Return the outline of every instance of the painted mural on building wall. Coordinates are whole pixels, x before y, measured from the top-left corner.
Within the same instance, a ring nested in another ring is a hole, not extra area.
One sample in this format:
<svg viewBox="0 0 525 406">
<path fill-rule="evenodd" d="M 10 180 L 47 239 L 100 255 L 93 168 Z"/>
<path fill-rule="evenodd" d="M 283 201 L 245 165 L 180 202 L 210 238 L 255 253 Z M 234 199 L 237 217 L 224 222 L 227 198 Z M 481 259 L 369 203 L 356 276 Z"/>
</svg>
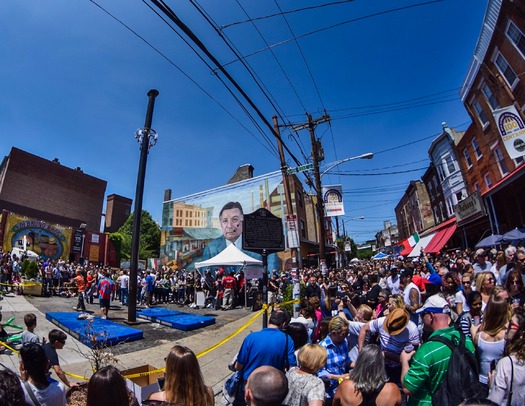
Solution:
<svg viewBox="0 0 525 406">
<path fill-rule="evenodd" d="M 275 172 L 263 176 L 206 191 L 196 194 L 164 202 L 163 209 L 160 257 L 162 265 L 190 270 L 194 269 L 194 263 L 208 259 L 218 254 L 229 244 L 233 243 L 242 250 L 242 230 L 243 215 L 250 213 L 260 208 L 265 208 L 281 219 L 285 204 L 284 192 L 280 186 L 282 182 L 282 176 L 280 172 Z M 268 255 L 268 267 L 270 271 L 280 269 L 277 254 Z M 243 250 L 248 255 L 260 259 L 258 254 Z"/>
<path fill-rule="evenodd" d="M 33 251 L 45 259 L 56 259 L 60 258 L 69 259 L 72 228 L 59 225 L 53 225 L 43 221 L 18 215 L 10 212 L 7 217 L 3 241 L 3 251 L 10 252 L 14 247 L 23 248 L 25 243 L 25 249 Z"/>
</svg>

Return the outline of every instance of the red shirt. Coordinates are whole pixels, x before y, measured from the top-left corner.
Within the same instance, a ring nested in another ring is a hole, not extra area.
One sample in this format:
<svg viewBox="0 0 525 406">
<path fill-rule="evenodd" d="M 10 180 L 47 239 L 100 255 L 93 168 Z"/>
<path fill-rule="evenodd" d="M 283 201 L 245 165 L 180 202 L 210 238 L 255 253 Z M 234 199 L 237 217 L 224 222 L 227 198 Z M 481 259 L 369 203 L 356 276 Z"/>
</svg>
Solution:
<svg viewBox="0 0 525 406">
<path fill-rule="evenodd" d="M 229 276 L 224 277 L 222 281 L 223 284 L 225 289 L 234 289 L 236 284 L 236 279 L 232 276 L 229 275 Z"/>
</svg>

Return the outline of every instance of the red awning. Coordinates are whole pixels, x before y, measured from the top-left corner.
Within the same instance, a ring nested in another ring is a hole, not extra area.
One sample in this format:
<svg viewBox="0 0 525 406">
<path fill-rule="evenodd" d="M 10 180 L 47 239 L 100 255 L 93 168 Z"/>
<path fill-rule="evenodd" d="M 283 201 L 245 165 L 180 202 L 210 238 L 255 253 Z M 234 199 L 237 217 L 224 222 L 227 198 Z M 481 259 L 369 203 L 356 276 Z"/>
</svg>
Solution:
<svg viewBox="0 0 525 406">
<path fill-rule="evenodd" d="M 457 227 L 457 223 L 454 222 L 449 225 L 436 232 L 435 236 L 432 239 L 425 248 L 425 252 L 430 253 L 438 253 L 453 235 Z"/>
<path fill-rule="evenodd" d="M 403 256 L 407 256 L 412 250 L 408 241 L 408 239 L 406 239 L 395 245 L 403 249 L 399 252 L 399 255 Z"/>
</svg>

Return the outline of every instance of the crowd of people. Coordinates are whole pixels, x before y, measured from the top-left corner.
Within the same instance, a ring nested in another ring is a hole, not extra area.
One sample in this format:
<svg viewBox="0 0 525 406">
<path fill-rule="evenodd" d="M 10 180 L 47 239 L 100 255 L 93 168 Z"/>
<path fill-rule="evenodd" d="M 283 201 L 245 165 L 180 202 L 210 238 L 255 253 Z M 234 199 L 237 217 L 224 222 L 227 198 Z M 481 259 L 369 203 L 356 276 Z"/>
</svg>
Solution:
<svg viewBox="0 0 525 406">
<path fill-rule="evenodd" d="M 332 269 L 306 268 L 298 270 L 296 275 L 274 272 L 268 283 L 269 302 L 279 302 L 290 284 L 301 284 L 301 299 L 294 318 L 277 305 L 270 315 L 267 328 L 250 334 L 243 341 L 232 367 L 240 376 L 233 405 L 402 405 L 429 405 L 446 378 L 453 349 L 444 343 L 448 341 L 457 346 L 464 337 L 465 349 L 477 359 L 475 400 L 464 399 L 463 404 L 525 405 L 525 393 L 520 389 L 525 382 L 525 248 L 509 246 L 503 251 L 456 251 L 429 258 L 422 249 L 422 255 L 415 259 L 396 257 L 378 261 L 361 261 L 339 270 Z M 161 270 L 155 273 L 148 270 L 139 276 L 138 284 L 144 289 L 137 301 L 148 306 L 157 303 L 173 302 L 190 305 L 195 302 L 195 292 L 204 292 L 207 307 L 229 309 L 243 303 L 245 283 L 243 274 L 221 269 L 214 273 L 208 269 L 201 278 L 184 271 Z M 160 401 L 186 405 L 197 404 L 213 404 L 213 394 L 205 384 L 193 351 L 185 347 L 175 346 L 166 359 L 166 382 L 163 390 L 151 396 L 150 402 Z M 63 265 L 70 273 L 68 284 L 47 284 L 50 295 L 74 284 L 76 293 L 90 303 L 89 289 L 96 284 L 101 299 L 105 291 L 126 305 L 129 276 L 123 270 L 93 269 Z M 248 285 L 261 289 L 260 282 L 249 281 Z M 100 289 L 103 280 L 107 280 L 107 289 Z M 33 322 L 28 318 L 28 333 Z M 115 373 L 106 371 L 107 378 Z M 44 278 L 46 266 L 42 264 Z M 83 304 L 79 298 L 79 311 Z"/>
</svg>

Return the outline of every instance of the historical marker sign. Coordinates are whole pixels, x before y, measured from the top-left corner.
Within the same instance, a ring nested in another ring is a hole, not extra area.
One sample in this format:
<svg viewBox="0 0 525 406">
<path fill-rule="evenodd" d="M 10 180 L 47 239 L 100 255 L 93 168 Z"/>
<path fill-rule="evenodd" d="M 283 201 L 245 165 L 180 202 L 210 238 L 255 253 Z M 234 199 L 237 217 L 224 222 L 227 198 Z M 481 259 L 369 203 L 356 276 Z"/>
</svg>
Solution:
<svg viewBox="0 0 525 406">
<path fill-rule="evenodd" d="M 259 253 L 269 253 L 281 251 L 285 250 L 283 226 L 282 220 L 264 208 L 261 208 L 252 213 L 244 215 L 243 228 L 243 249 Z"/>
</svg>

